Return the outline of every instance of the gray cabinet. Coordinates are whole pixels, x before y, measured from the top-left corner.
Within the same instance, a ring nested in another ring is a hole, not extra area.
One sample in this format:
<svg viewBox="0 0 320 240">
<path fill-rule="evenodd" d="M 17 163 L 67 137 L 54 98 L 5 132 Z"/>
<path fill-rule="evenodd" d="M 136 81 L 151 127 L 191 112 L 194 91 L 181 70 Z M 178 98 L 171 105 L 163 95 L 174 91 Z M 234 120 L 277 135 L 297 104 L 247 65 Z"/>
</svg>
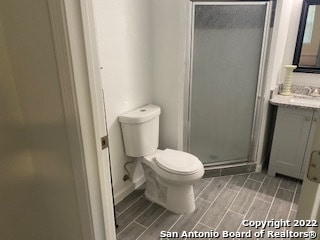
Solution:
<svg viewBox="0 0 320 240">
<path fill-rule="evenodd" d="M 273 176 L 277 173 L 301 179 L 303 178 L 309 159 L 313 137 L 318 116 L 318 111 L 311 109 L 307 109 L 279 106 L 277 114 L 271 151 L 268 171 L 268 175 Z"/>
</svg>

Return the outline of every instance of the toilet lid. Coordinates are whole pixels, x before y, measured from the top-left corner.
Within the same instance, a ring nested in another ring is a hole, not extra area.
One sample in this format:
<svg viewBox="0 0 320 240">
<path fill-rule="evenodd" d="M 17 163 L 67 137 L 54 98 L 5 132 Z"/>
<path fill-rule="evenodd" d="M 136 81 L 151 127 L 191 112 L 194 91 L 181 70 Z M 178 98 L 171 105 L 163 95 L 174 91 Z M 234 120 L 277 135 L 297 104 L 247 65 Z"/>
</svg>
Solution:
<svg viewBox="0 0 320 240">
<path fill-rule="evenodd" d="M 195 173 L 200 170 L 203 166 L 199 159 L 193 155 L 185 152 L 174 150 L 168 149 L 163 150 L 165 151 L 157 151 L 155 155 L 155 161 L 158 166 L 167 171 L 172 173 L 186 175 Z"/>
</svg>

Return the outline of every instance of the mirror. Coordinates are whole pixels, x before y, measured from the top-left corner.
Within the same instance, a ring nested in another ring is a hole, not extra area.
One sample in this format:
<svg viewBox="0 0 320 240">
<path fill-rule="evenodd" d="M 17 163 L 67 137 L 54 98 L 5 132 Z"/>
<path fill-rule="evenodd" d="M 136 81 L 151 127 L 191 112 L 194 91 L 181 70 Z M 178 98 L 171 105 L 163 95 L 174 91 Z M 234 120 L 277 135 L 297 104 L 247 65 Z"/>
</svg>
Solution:
<svg viewBox="0 0 320 240">
<path fill-rule="evenodd" d="M 302 10 L 300 21 L 299 29 L 297 39 L 295 53 L 293 61 L 293 64 L 298 66 L 295 72 L 320 73 L 320 17 L 320 0 L 304 0 Z"/>
</svg>

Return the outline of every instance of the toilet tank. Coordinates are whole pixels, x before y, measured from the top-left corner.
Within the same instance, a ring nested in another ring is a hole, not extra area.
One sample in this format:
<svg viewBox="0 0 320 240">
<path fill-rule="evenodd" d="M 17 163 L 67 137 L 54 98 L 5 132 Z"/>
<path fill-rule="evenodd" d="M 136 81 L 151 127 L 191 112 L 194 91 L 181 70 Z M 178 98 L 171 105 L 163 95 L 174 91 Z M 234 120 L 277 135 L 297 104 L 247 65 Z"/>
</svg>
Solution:
<svg viewBox="0 0 320 240">
<path fill-rule="evenodd" d="M 159 116 L 161 111 L 159 106 L 153 105 L 147 105 L 121 115 L 119 117 L 119 121 L 121 124 L 122 133 L 123 137 L 126 155 L 133 157 L 140 157 L 148 155 L 153 153 L 157 150 L 159 142 Z"/>
</svg>

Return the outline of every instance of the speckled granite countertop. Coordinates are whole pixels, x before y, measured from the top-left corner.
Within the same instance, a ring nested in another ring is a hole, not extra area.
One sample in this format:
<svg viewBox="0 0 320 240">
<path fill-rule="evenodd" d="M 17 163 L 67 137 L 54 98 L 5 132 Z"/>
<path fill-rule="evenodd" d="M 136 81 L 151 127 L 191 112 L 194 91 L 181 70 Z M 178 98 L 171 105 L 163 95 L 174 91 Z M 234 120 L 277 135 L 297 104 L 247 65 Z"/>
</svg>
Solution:
<svg viewBox="0 0 320 240">
<path fill-rule="evenodd" d="M 292 95 L 290 96 L 284 96 L 279 94 L 279 88 L 277 88 L 271 92 L 271 97 L 270 102 L 272 105 L 281 106 L 286 106 L 300 108 L 309 108 L 317 110 L 320 109 L 320 96 L 310 96 L 309 93 L 314 92 L 315 88 L 297 85 L 293 85 L 292 88 Z"/>
</svg>

